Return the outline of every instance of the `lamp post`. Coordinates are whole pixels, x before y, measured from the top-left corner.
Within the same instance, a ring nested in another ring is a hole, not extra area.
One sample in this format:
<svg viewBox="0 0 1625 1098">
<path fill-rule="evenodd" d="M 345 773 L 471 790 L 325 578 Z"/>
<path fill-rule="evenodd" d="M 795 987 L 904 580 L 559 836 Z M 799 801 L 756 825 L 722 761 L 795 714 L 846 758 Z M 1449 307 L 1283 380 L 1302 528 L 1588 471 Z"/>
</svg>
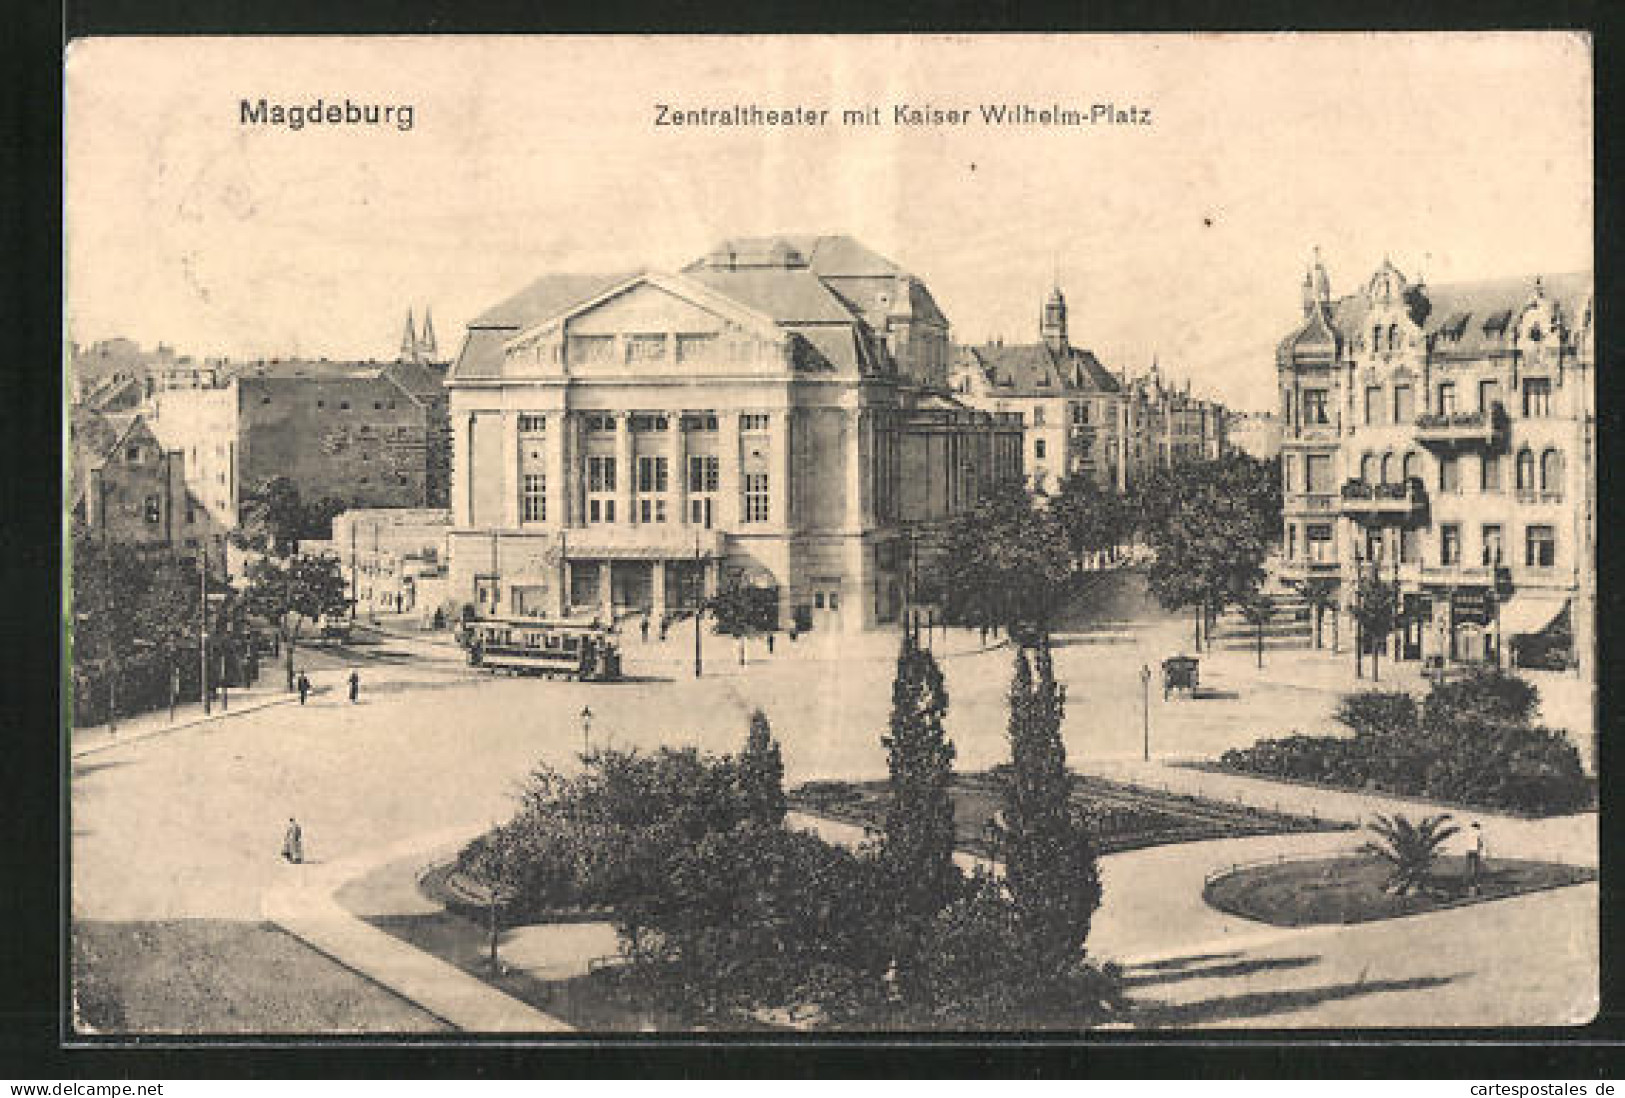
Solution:
<svg viewBox="0 0 1625 1098">
<path fill-rule="evenodd" d="M 1149 665 L 1142 664 L 1139 675 L 1142 686 L 1142 717 L 1143 739 L 1143 761 L 1149 762 L 1149 685 L 1152 675 Z"/>
<path fill-rule="evenodd" d="M 583 745 L 583 754 L 584 758 L 591 755 L 590 740 L 591 725 L 593 714 L 590 707 L 584 706 L 580 715 L 582 723 Z"/>
<path fill-rule="evenodd" d="M 703 668 L 702 645 L 702 621 L 704 606 L 704 581 L 700 531 L 695 530 L 695 567 L 693 575 L 694 595 L 694 674 L 697 679 L 701 677 Z"/>
</svg>

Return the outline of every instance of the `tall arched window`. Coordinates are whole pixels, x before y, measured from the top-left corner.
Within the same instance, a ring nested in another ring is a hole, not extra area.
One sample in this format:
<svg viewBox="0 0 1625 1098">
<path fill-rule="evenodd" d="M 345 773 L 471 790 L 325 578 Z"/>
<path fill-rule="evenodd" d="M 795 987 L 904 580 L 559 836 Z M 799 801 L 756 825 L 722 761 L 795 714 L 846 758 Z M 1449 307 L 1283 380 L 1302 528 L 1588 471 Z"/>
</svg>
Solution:
<svg viewBox="0 0 1625 1098">
<path fill-rule="evenodd" d="M 1365 453 L 1361 460 L 1360 471 L 1360 479 L 1366 483 L 1373 483 L 1376 475 L 1376 456 L 1370 453 Z"/>
<path fill-rule="evenodd" d="M 1394 454 L 1390 452 L 1384 454 L 1381 460 L 1381 481 L 1385 484 L 1394 483 L 1395 461 Z"/>
<path fill-rule="evenodd" d="M 1563 460 L 1561 452 L 1555 449 L 1548 449 L 1542 454 L 1541 465 L 1541 489 L 1543 493 L 1561 496 L 1563 490 Z"/>
<path fill-rule="evenodd" d="M 1387 338 L 1387 345 L 1389 350 L 1397 349 L 1399 342 L 1399 334 L 1397 324 L 1391 324 L 1388 329 Z"/>
<path fill-rule="evenodd" d="M 1518 454 L 1516 464 L 1516 486 L 1518 490 L 1533 490 L 1535 486 L 1535 459 L 1533 453 L 1527 449 L 1523 449 Z"/>
<path fill-rule="evenodd" d="M 1420 477 L 1421 473 L 1420 466 L 1420 459 L 1418 453 L 1413 450 L 1405 454 L 1403 460 L 1403 477 L 1405 481 Z"/>
</svg>

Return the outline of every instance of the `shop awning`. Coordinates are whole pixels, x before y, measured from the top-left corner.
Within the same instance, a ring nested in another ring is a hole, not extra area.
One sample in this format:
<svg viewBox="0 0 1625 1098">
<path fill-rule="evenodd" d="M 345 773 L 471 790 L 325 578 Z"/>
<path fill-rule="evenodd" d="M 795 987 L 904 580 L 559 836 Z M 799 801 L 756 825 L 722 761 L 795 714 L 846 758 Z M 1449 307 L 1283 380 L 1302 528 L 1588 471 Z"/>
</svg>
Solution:
<svg viewBox="0 0 1625 1098">
<path fill-rule="evenodd" d="M 1546 631 L 1569 607 L 1568 600 L 1541 598 L 1520 594 L 1500 605 L 1498 613 L 1501 634 L 1506 637 L 1537 634 Z"/>
</svg>

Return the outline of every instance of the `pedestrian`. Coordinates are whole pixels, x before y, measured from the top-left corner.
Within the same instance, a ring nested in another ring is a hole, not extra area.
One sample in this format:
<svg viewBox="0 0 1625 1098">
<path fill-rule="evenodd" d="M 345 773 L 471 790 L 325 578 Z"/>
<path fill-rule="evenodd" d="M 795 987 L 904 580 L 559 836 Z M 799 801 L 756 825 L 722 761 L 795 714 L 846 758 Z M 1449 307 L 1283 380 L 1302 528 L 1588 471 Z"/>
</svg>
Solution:
<svg viewBox="0 0 1625 1098">
<path fill-rule="evenodd" d="M 661 642 L 665 642 L 668 637 L 670 623 L 670 619 L 669 615 L 663 615 L 660 622 L 659 631 L 659 638 Z"/>
<path fill-rule="evenodd" d="M 352 670 L 348 678 L 348 694 L 349 700 L 352 704 L 358 701 L 360 682 L 359 675 L 357 671 Z"/>
<path fill-rule="evenodd" d="M 1466 863 L 1467 887 L 1470 895 L 1479 895 L 1487 849 L 1487 845 L 1484 833 L 1478 821 L 1473 821 L 1465 837 L 1466 841 L 1465 859 Z"/>
<path fill-rule="evenodd" d="M 303 860 L 302 829 L 295 818 L 290 817 L 286 831 L 282 851 L 283 858 L 293 864 L 300 864 Z"/>
<path fill-rule="evenodd" d="M 311 690 L 311 682 L 302 670 L 297 677 L 297 688 L 301 706 L 305 705 L 309 694 Z"/>
<path fill-rule="evenodd" d="M 770 655 L 772 655 L 774 651 L 774 633 L 770 631 L 767 635 L 766 640 L 767 649 Z"/>
<path fill-rule="evenodd" d="M 651 623 L 649 615 L 647 611 L 641 616 L 640 623 L 640 634 L 642 643 L 647 643 L 649 639 Z"/>
</svg>

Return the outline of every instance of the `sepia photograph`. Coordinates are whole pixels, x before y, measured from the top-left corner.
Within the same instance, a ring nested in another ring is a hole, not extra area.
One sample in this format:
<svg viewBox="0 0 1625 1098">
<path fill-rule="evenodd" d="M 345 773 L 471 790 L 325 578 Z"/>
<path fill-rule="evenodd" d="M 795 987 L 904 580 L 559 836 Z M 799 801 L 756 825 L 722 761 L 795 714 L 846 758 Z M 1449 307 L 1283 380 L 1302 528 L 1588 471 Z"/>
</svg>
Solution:
<svg viewBox="0 0 1625 1098">
<path fill-rule="evenodd" d="M 1584 1027 L 1600 1011 L 1592 52 L 1583 32 L 93 37 L 71 41 L 64 62 L 63 650 L 65 1039 L 617 1039 L 635 1035 L 1158 1034 L 1271 1029 L 1324 1038 L 1404 1027 Z"/>
</svg>

